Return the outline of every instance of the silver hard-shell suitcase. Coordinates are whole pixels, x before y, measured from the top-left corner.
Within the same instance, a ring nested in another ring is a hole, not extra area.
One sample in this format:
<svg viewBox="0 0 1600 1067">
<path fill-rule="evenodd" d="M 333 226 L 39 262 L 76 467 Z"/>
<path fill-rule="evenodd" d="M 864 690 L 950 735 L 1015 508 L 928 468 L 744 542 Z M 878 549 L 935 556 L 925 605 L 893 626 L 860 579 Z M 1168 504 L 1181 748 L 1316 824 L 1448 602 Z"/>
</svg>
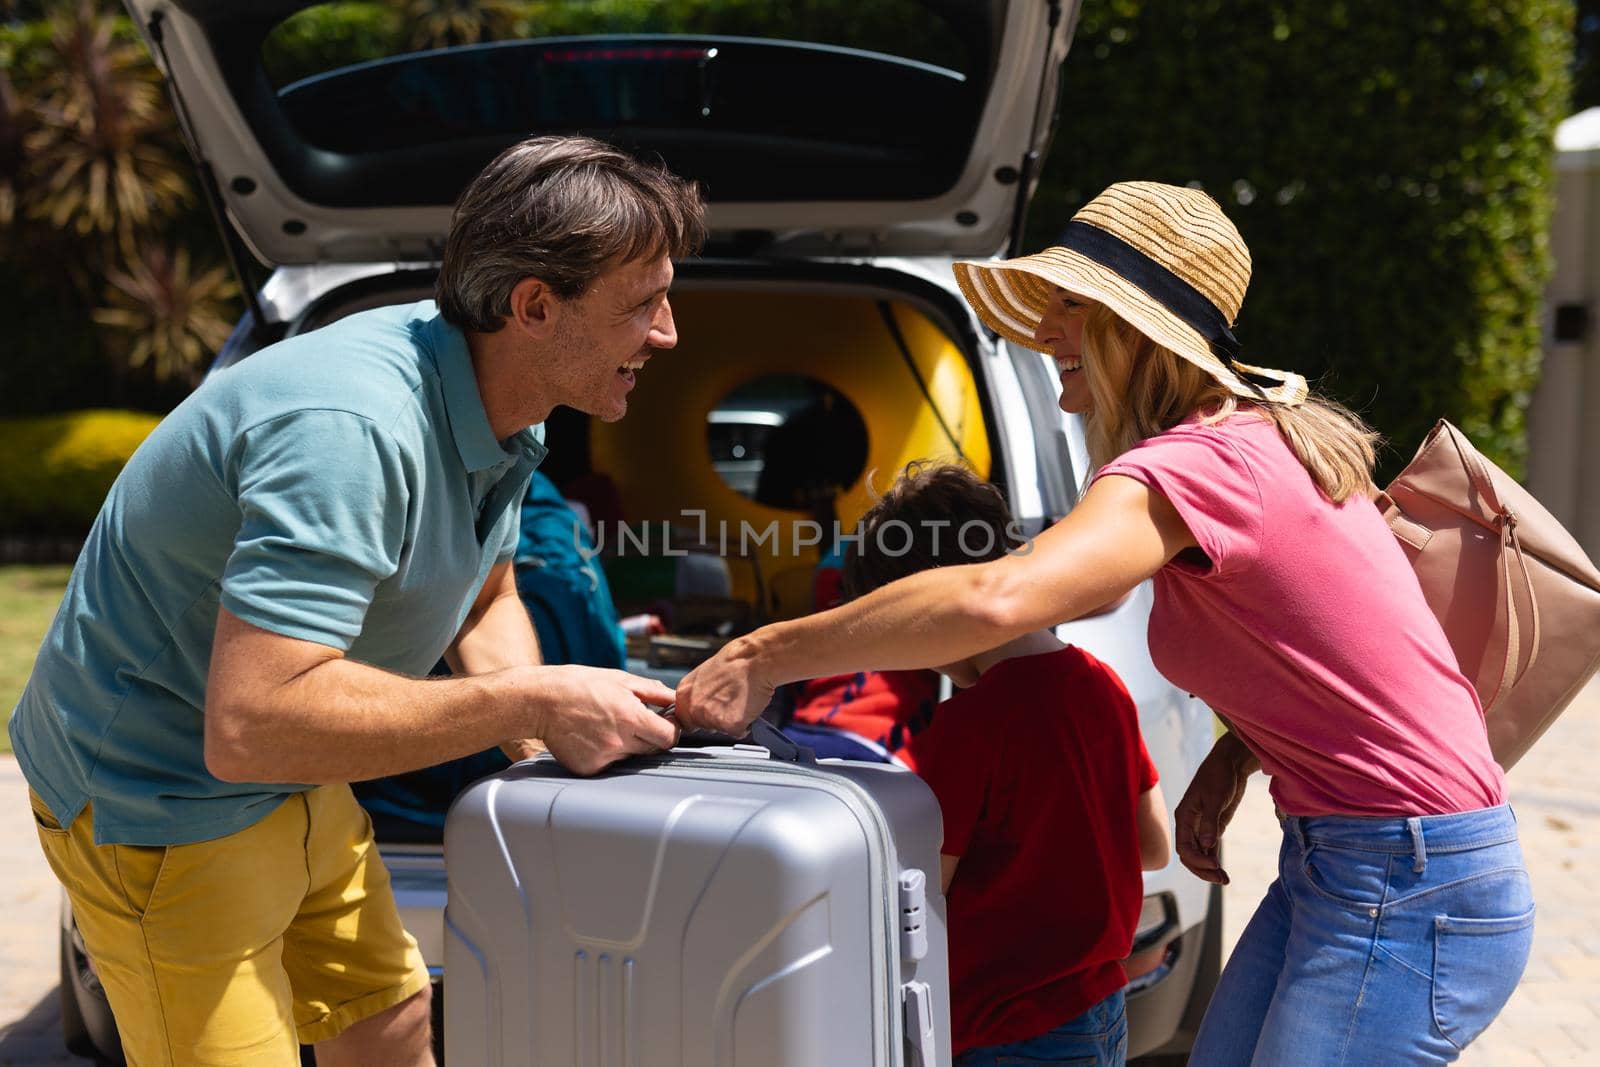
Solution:
<svg viewBox="0 0 1600 1067">
<path fill-rule="evenodd" d="M 884 765 L 831 760 L 818 764 L 776 732 L 757 724 L 765 745 L 723 746 L 631 761 L 597 777 L 579 779 L 545 756 L 474 784 L 452 807 L 444 830 L 448 889 L 445 962 L 446 1062 L 453 1067 L 933 1067 L 951 1062 L 944 902 L 939 887 L 940 812 L 931 792 L 916 775 Z"/>
</svg>

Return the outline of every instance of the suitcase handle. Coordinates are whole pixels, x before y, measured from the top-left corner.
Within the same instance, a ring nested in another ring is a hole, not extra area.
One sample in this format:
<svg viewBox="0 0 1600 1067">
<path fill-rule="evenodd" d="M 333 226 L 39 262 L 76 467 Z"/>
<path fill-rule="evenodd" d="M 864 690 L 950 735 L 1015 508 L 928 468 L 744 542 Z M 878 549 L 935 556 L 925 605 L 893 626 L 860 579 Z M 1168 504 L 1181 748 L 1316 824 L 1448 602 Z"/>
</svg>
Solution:
<svg viewBox="0 0 1600 1067">
<path fill-rule="evenodd" d="M 709 729 L 684 730 L 681 734 L 676 748 L 720 747 L 741 744 L 751 744 L 766 749 L 772 759 L 782 762 L 813 766 L 817 764 L 814 750 L 794 741 L 765 719 L 758 718 L 752 722 L 749 732 L 743 738 Z"/>
</svg>

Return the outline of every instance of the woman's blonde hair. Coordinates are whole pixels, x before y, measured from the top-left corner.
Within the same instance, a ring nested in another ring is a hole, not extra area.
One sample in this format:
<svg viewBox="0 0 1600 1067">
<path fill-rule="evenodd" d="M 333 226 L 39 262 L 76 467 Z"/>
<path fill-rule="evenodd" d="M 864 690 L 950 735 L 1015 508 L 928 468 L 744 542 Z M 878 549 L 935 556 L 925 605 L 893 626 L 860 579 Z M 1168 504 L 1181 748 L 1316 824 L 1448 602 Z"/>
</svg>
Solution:
<svg viewBox="0 0 1600 1067">
<path fill-rule="evenodd" d="M 1151 340 L 1102 304 L 1088 307 L 1083 330 L 1084 369 L 1094 406 L 1084 421 L 1091 466 L 1097 469 L 1141 441 L 1171 428 L 1198 411 L 1204 412 L 1201 422 L 1212 425 L 1238 412 L 1241 399 L 1195 364 Z M 1271 420 L 1320 490 L 1336 504 L 1369 490 L 1379 436 L 1354 413 L 1335 402 L 1314 394 L 1297 407 L 1272 403 L 1244 404 Z"/>
</svg>

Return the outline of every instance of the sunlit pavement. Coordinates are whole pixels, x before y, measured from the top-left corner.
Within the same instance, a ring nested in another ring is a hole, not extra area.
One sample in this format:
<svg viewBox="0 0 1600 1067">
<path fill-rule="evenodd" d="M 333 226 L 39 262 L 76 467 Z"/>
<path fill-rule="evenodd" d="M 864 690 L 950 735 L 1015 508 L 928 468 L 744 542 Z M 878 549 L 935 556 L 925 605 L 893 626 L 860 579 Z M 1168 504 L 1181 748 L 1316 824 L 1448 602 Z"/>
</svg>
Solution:
<svg viewBox="0 0 1600 1067">
<path fill-rule="evenodd" d="M 32 1067 L 83 1067 L 88 1061 L 67 1054 L 60 1037 L 60 1014 L 57 1006 L 59 905 L 57 885 L 47 865 L 34 832 L 26 785 L 13 757 L 0 754 L 0 1064 L 26 1064 Z"/>
</svg>

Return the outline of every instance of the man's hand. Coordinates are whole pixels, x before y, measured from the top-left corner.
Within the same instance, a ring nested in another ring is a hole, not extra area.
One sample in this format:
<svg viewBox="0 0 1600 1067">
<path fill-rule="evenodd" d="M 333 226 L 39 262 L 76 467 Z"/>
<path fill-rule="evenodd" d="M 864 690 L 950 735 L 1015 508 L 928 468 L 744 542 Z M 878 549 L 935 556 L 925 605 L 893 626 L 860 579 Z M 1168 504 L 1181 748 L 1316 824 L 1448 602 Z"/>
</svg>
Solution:
<svg viewBox="0 0 1600 1067">
<path fill-rule="evenodd" d="M 594 774 L 627 755 L 652 753 L 674 746 L 678 735 L 677 727 L 653 709 L 674 703 L 674 691 L 657 681 L 637 677 L 623 671 L 576 666 L 537 668 L 547 673 L 540 699 L 547 704 L 540 733 L 551 754 L 567 769 L 581 775 Z"/>
<path fill-rule="evenodd" d="M 1175 811 L 1176 851 L 1181 862 L 1198 877 L 1208 882 L 1227 885 L 1229 877 L 1218 861 L 1218 842 L 1244 795 L 1249 777 L 1255 767 L 1255 760 L 1231 732 L 1219 739 L 1199 768 Z"/>
<path fill-rule="evenodd" d="M 752 645 L 745 639 L 727 644 L 711 658 L 694 669 L 678 684 L 676 717 L 685 728 L 711 729 L 737 737 L 742 736 L 771 700 L 775 687 L 757 674 L 757 659 Z"/>
</svg>

